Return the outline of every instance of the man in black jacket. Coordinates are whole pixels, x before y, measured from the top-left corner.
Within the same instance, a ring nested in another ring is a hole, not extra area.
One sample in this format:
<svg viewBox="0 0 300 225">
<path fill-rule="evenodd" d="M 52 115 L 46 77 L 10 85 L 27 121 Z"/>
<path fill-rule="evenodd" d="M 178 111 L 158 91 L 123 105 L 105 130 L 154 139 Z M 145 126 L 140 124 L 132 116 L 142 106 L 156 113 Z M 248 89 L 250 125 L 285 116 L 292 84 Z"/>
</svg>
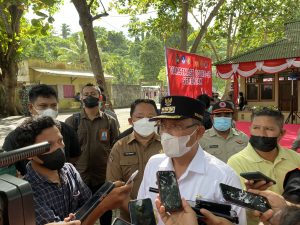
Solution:
<svg viewBox="0 0 300 225">
<path fill-rule="evenodd" d="M 33 86 L 29 92 L 29 99 L 28 108 L 30 112 L 32 117 L 39 116 L 49 116 L 53 118 L 56 118 L 58 114 L 58 96 L 55 90 L 51 86 L 44 84 Z M 64 149 L 67 162 L 75 163 L 79 156 L 81 152 L 79 143 L 77 135 L 73 128 L 64 123 L 59 121 L 65 147 Z M 16 132 L 12 130 L 5 139 L 4 143 L 2 148 L 6 151 L 14 150 L 17 148 L 16 139 Z M 26 175 L 26 165 L 28 161 L 22 161 L 17 163 L 16 164 L 16 168 L 22 175 Z"/>
</svg>

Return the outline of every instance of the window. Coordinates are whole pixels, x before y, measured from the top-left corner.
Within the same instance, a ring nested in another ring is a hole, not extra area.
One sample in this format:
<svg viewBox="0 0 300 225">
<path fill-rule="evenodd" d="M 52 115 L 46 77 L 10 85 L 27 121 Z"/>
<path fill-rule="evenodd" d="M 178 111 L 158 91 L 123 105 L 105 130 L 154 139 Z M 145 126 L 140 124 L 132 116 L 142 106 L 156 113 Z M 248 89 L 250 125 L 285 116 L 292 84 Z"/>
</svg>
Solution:
<svg viewBox="0 0 300 225">
<path fill-rule="evenodd" d="M 75 90 L 74 85 L 63 85 L 63 88 L 64 98 L 74 98 L 75 94 Z"/>
<path fill-rule="evenodd" d="M 246 81 L 247 100 L 250 101 L 270 101 L 274 100 L 274 88 L 275 78 L 274 74 L 265 74 L 263 75 L 257 75 L 247 78 Z"/>
</svg>

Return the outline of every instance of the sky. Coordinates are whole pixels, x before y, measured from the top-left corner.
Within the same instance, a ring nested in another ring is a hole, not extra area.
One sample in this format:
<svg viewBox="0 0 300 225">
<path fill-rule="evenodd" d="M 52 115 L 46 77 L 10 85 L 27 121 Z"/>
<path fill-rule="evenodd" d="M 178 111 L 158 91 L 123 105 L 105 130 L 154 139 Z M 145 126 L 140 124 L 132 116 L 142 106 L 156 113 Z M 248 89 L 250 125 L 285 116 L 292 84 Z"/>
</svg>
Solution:
<svg viewBox="0 0 300 225">
<path fill-rule="evenodd" d="M 60 10 L 54 15 L 55 21 L 53 24 L 56 33 L 60 33 L 61 29 L 61 25 L 64 23 L 70 26 L 71 32 L 77 32 L 82 30 L 79 24 L 79 19 L 78 14 L 73 3 L 69 0 L 65 0 L 64 5 L 60 7 Z M 94 26 L 99 26 L 104 27 L 108 30 L 121 31 L 127 36 L 128 35 L 126 24 L 128 24 L 130 17 L 127 15 L 122 15 L 118 14 L 115 10 L 108 10 L 108 6 L 110 1 L 106 0 L 101 0 L 105 8 L 109 14 L 109 16 L 99 19 L 93 22 Z M 150 16 L 155 17 L 155 13 L 144 14 L 138 17 L 142 20 L 144 20 L 150 17 Z M 98 12 L 103 12 L 101 7 Z"/>
</svg>

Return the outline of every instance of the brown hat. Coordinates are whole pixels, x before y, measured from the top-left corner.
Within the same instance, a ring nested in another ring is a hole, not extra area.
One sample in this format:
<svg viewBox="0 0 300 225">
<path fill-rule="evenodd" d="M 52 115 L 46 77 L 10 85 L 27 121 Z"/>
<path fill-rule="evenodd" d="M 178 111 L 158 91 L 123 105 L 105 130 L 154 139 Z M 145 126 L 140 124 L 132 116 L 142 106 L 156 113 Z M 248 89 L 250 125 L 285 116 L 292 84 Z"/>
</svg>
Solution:
<svg viewBox="0 0 300 225">
<path fill-rule="evenodd" d="M 225 113 L 232 113 L 234 112 L 233 108 L 233 104 L 231 102 L 225 101 L 221 101 L 213 105 L 212 110 L 212 114 Z"/>
</svg>

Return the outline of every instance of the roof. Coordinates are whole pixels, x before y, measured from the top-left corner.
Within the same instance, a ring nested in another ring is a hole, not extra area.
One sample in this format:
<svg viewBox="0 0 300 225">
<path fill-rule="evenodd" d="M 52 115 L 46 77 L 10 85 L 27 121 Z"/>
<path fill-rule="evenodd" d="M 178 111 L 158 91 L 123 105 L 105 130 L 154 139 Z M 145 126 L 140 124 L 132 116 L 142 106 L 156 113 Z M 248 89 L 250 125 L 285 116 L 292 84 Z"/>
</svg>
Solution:
<svg viewBox="0 0 300 225">
<path fill-rule="evenodd" d="M 279 59 L 300 57 L 300 21 L 293 21 L 285 24 L 285 38 L 274 42 L 251 50 L 233 57 L 215 63 L 215 65 L 226 64 L 233 64 L 243 62 L 254 62 L 259 61 Z"/>
<path fill-rule="evenodd" d="M 71 77 L 85 77 L 89 78 L 94 77 L 94 74 L 90 71 L 77 71 L 73 70 L 55 69 L 43 68 L 33 67 L 29 67 L 32 69 L 38 72 L 43 73 L 50 75 L 54 75 L 53 76 L 57 75 Z M 113 79 L 114 77 L 110 75 L 104 74 L 104 78 L 107 79 Z"/>
</svg>

